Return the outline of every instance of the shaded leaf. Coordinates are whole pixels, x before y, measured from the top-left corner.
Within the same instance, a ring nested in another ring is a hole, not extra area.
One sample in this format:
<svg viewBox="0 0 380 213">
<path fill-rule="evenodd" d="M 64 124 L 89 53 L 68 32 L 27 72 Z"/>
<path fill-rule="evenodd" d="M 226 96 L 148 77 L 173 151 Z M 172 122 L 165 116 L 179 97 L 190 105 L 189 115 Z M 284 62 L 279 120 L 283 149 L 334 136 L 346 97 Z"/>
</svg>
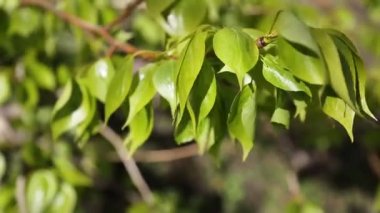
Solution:
<svg viewBox="0 0 380 213">
<path fill-rule="evenodd" d="M 337 121 L 344 127 L 348 134 L 352 142 L 354 140 L 352 132 L 353 124 L 355 113 L 342 99 L 334 97 L 328 96 L 327 96 L 323 106 L 323 112 L 325 113 L 332 118 Z"/>
<path fill-rule="evenodd" d="M 133 72 L 133 66 L 134 60 L 132 56 L 127 56 L 123 61 L 119 68 L 114 75 L 111 80 L 109 86 L 107 90 L 105 101 L 105 121 L 107 122 L 110 116 L 123 102 L 127 96 L 132 82 Z"/>
<path fill-rule="evenodd" d="M 6 171 L 6 163 L 4 155 L 0 152 L 0 184 L 1 182 L 1 181 Z"/>
<path fill-rule="evenodd" d="M 44 89 L 51 90 L 55 89 L 56 83 L 55 77 L 53 73 L 53 72 L 49 67 L 42 63 L 38 61 L 36 57 L 37 57 L 35 52 L 30 52 L 25 56 L 24 61 L 26 70 L 28 74 L 35 81 L 38 86 Z"/>
<path fill-rule="evenodd" d="M 215 53 L 219 59 L 236 73 L 239 83 L 240 87 L 242 87 L 243 80 L 244 76 L 250 69 L 254 67 L 258 60 L 259 52 L 254 40 L 248 35 L 242 31 L 238 29 L 232 28 L 223 28 L 214 35 L 213 44 L 214 49 Z"/>
<path fill-rule="evenodd" d="M 10 80 L 8 74 L 6 72 L 0 71 L 0 105 L 7 101 L 11 94 L 11 89 Z"/>
<path fill-rule="evenodd" d="M 232 104 L 228 117 L 228 129 L 230 134 L 232 138 L 237 139 L 240 143 L 243 149 L 243 160 L 247 158 L 249 151 L 253 148 L 254 142 L 255 131 L 256 109 L 256 93 L 255 85 L 245 85 L 235 98 Z"/>
<path fill-rule="evenodd" d="M 189 111 L 185 111 L 183 117 L 179 123 L 179 124 L 175 126 L 174 134 L 175 140 L 178 143 L 176 144 L 181 144 L 189 142 L 193 140 L 195 136 L 194 127 L 193 128 L 193 123 L 188 112 Z"/>
<path fill-rule="evenodd" d="M 129 129 L 130 131 L 128 136 L 125 140 L 125 142 L 127 146 L 127 148 L 131 154 L 132 155 L 149 137 L 153 129 L 154 120 L 153 113 L 153 108 L 151 105 L 147 105 L 137 113 L 131 121 L 129 125 Z"/>
<path fill-rule="evenodd" d="M 286 91 L 300 92 L 304 92 L 307 95 L 311 97 L 312 95 L 310 89 L 302 82 L 297 81 L 290 72 L 285 69 L 282 65 L 278 63 L 278 60 L 272 56 L 271 55 L 267 55 L 262 59 L 263 63 L 263 75 L 266 80 L 276 87 L 277 87 Z"/>
<path fill-rule="evenodd" d="M 91 185 L 92 182 L 90 178 L 74 166 L 72 162 L 68 159 L 63 157 L 55 157 L 53 160 L 55 167 L 56 168 L 58 173 L 62 178 L 62 179 L 71 184 L 78 186 L 87 186 Z"/>
</svg>

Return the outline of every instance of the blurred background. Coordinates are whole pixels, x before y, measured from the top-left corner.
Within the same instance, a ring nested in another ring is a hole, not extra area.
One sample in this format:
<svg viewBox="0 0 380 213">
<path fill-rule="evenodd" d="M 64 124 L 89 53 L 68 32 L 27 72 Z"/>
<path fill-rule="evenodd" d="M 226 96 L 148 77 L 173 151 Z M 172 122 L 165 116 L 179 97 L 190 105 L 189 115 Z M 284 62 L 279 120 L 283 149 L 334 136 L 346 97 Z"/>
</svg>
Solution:
<svg viewBox="0 0 380 213">
<path fill-rule="evenodd" d="M 340 125 L 325 116 L 321 110 L 310 109 L 304 123 L 297 120 L 292 120 L 289 130 L 274 126 L 270 122 L 271 111 L 263 106 L 259 111 L 255 147 L 245 162 L 241 161 L 241 151 L 238 145 L 228 139 L 222 143 L 218 155 L 211 153 L 198 156 L 195 145 L 188 144 L 170 153 L 149 151 L 176 148 L 169 110 L 156 109 L 154 130 L 152 136 L 135 156 L 144 177 L 156 196 L 155 212 L 311 212 L 380 212 L 380 129 L 378 125 L 357 117 L 354 124 L 355 143 L 351 143 L 348 136 Z M 85 64 L 91 63 L 105 52 L 103 41 L 58 19 L 52 14 L 33 8 L 15 9 L 18 1 L 0 0 L 0 212 L 18 212 L 17 201 L 17 184 L 34 171 L 41 169 L 51 169 L 59 174 L 59 178 L 75 187 L 75 212 L 151 212 L 148 206 L 143 203 L 113 149 L 103 138 L 96 136 L 90 137 L 85 145 L 79 147 L 69 137 L 53 144 L 50 133 L 50 118 L 57 93 L 71 76 L 77 75 Z M 364 61 L 367 72 L 367 97 L 371 110 L 380 119 L 380 0 L 206 0 L 205 11 L 193 11 L 188 17 L 201 16 L 199 23 L 207 23 L 219 26 L 253 27 L 267 32 L 277 11 L 281 9 L 292 10 L 309 26 L 339 29 L 355 43 Z M 164 29 L 147 11 L 143 3 L 122 26 L 122 30 L 114 31 L 114 36 L 121 41 L 128 41 L 142 48 L 162 50 L 167 37 Z M 85 0 L 56 0 L 57 8 L 76 15 L 89 22 L 101 25 L 108 23 L 118 15 L 129 1 Z M 116 129 L 124 123 L 123 116 L 114 116 L 109 124 Z M 46 70 L 38 74 L 24 73 L 24 66 Z M 163 156 L 179 155 L 181 159 L 159 162 Z M 171 21 L 167 18 L 169 11 L 163 15 L 169 28 Z"/>
</svg>

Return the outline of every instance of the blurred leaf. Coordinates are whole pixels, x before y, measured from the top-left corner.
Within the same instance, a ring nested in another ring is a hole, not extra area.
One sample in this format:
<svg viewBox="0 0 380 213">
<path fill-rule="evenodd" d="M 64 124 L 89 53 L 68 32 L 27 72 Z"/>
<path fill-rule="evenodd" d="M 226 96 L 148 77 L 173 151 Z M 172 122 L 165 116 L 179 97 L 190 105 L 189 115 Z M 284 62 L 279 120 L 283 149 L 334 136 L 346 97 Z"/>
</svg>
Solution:
<svg viewBox="0 0 380 213">
<path fill-rule="evenodd" d="M 281 124 L 282 125 L 287 129 L 289 129 L 290 117 L 290 112 L 289 110 L 278 107 L 278 109 L 277 107 L 272 115 L 271 120 L 272 124 L 273 123 Z"/>
<path fill-rule="evenodd" d="M 194 84 L 191 92 L 189 98 L 187 107 L 189 111 L 193 124 L 193 127 L 196 129 L 200 122 L 209 114 L 213 107 L 216 99 L 216 88 L 217 90 L 216 84 L 215 73 L 213 69 L 209 64 L 205 63 L 198 76 Z"/>
<path fill-rule="evenodd" d="M 28 212 L 32 213 L 36 213 L 45 211 L 46 207 L 53 201 L 54 197 L 58 190 L 58 184 L 57 179 L 55 175 L 52 171 L 48 170 L 38 170 L 33 173 L 29 179 L 27 186 L 26 193 L 26 197 Z"/>
<path fill-rule="evenodd" d="M 153 108 L 151 105 L 147 105 L 137 113 L 131 121 L 129 125 L 129 127 L 130 131 L 128 136 L 125 140 L 125 142 L 129 151 L 131 155 L 148 139 L 153 129 L 154 120 L 153 113 Z"/>
<path fill-rule="evenodd" d="M 161 1 L 153 0 L 146 0 L 147 8 L 150 13 L 154 15 L 160 14 L 163 11 L 171 5 L 176 0 L 159 0 Z"/>
<path fill-rule="evenodd" d="M 293 98 L 293 104 L 295 105 L 296 109 L 294 116 L 295 118 L 298 117 L 299 117 L 300 121 L 304 122 L 306 118 L 306 114 L 307 102 L 305 99 L 299 99 L 295 98 L 294 100 Z"/>
<path fill-rule="evenodd" d="M 194 31 L 203 21 L 206 15 L 207 11 L 207 6 L 205 0 L 190 1 L 186 0 L 180 0 L 173 9 L 167 17 L 167 23 L 170 34 L 177 35 L 185 35 Z"/>
<path fill-rule="evenodd" d="M 286 70 L 282 65 L 278 63 L 279 61 L 271 55 L 267 55 L 262 59 L 264 67 L 263 68 L 263 75 L 265 79 L 273 85 L 277 87 L 286 91 L 300 92 L 304 92 L 307 95 L 311 97 L 312 95 L 310 90 L 302 81 L 298 82 L 289 71 Z"/>
<path fill-rule="evenodd" d="M 9 206 L 15 198 L 15 187 L 8 185 L 3 184 L 1 185 L 0 196 L 0 212 L 6 212 L 7 207 L 9 207 Z"/>
<path fill-rule="evenodd" d="M 29 8 L 19 8 L 11 13 L 10 27 L 8 30 L 8 35 L 12 35 L 16 34 L 21 36 L 26 37 L 37 30 L 41 25 L 41 14 L 37 11 L 35 9 Z M 9 6 L 15 4 L 17 5 L 16 1 L 12 0 L 7 0 L 8 3 L 9 1 Z M 13 3 L 10 2 L 15 2 Z"/>
<path fill-rule="evenodd" d="M 313 51 L 317 54 L 319 53 L 319 50 L 317 45 L 313 37 L 310 32 L 309 28 L 293 14 L 290 12 L 284 11 L 280 11 L 277 15 L 277 20 L 275 24 L 275 30 L 282 36 L 286 39 L 292 42 L 300 44 L 308 48 Z"/>
<path fill-rule="evenodd" d="M 302 48 L 302 46 L 297 46 L 294 44 L 292 44 L 281 38 L 277 38 L 277 48 L 279 57 L 286 65 L 289 69 L 289 71 L 297 77 L 311 84 L 324 85 L 328 82 L 326 71 L 323 62 L 318 55 L 312 53 L 306 49 Z"/>
<path fill-rule="evenodd" d="M 52 213 L 60 212 L 61 213 L 70 213 L 74 212 L 75 207 L 77 200 L 77 195 L 75 190 L 72 186 L 67 183 L 62 183 L 60 186 L 59 190 L 55 196 L 47 211 L 47 212 Z"/>
<path fill-rule="evenodd" d="M 11 94 L 11 87 L 9 75 L 6 72 L 0 71 L 0 105 L 7 101 Z"/>
<path fill-rule="evenodd" d="M 256 111 L 256 86 L 252 84 L 250 85 L 245 85 L 235 98 L 232 104 L 228 117 L 228 129 L 231 136 L 239 141 L 243 149 L 243 159 L 244 161 L 247 157 L 254 144 L 255 129 Z"/>
<path fill-rule="evenodd" d="M 215 53 L 220 60 L 229 67 L 233 69 L 231 70 L 236 73 L 239 83 L 242 88 L 243 78 L 250 69 L 254 67 L 258 60 L 259 52 L 254 40 L 244 32 L 238 29 L 232 28 L 223 28 L 217 32 L 214 36 L 213 43 Z"/>
<path fill-rule="evenodd" d="M 153 76 L 153 83 L 155 87 L 155 88 L 160 95 L 167 100 L 170 106 L 172 115 L 173 117 L 175 111 L 176 105 L 175 76 L 176 78 L 175 73 L 176 72 L 175 68 L 176 62 L 174 61 L 169 60 L 167 61 L 163 61 L 157 65 L 156 71 L 155 72 Z"/>
<path fill-rule="evenodd" d="M 53 160 L 55 167 L 56 168 L 58 173 L 62 178 L 64 180 L 67 182 L 76 186 L 88 186 L 92 183 L 91 179 L 82 172 L 76 168 L 70 160 L 64 157 L 55 157 Z"/>
<path fill-rule="evenodd" d="M 26 94 L 26 99 L 24 103 L 24 106 L 27 108 L 33 108 L 37 105 L 40 98 L 40 96 L 37 85 L 36 85 L 35 81 L 34 81 L 29 78 L 25 78 L 23 84 Z"/>
<path fill-rule="evenodd" d="M 107 90 L 106 96 L 105 107 L 105 122 L 107 122 L 111 114 L 119 107 L 120 107 L 123 102 L 127 96 L 132 82 L 133 74 L 133 70 L 134 58 L 131 56 L 127 56 L 123 61 L 123 63 L 114 75 L 111 81 Z"/>
<path fill-rule="evenodd" d="M 139 76 L 139 80 L 138 84 L 136 88 L 130 96 L 129 99 L 129 111 L 128 118 L 125 124 L 124 123 L 124 127 L 128 125 L 133 120 L 137 113 L 141 111 L 153 98 L 156 92 L 153 83 L 153 76 L 156 70 L 157 64 L 147 64 L 149 65 L 142 67 L 138 74 Z"/>
<path fill-rule="evenodd" d="M 91 94 L 97 98 L 99 100 L 104 103 L 106 98 L 107 90 L 108 89 L 115 72 L 112 64 L 110 60 L 108 59 L 102 58 L 104 59 L 100 59 L 91 66 L 86 72 L 83 76 L 84 81 L 86 85 L 89 89 Z"/>
<path fill-rule="evenodd" d="M 56 83 L 56 82 L 54 74 L 51 68 L 42 63 L 37 60 L 37 56 L 35 52 L 28 52 L 24 59 L 25 67 L 27 71 L 27 73 L 31 76 L 38 86 L 44 89 L 51 90 L 55 89 Z"/>
<path fill-rule="evenodd" d="M 2 179 L 6 171 L 6 161 L 4 156 L 0 151 L 0 184 L 1 186 Z"/>
<path fill-rule="evenodd" d="M 323 106 L 323 112 L 324 112 L 329 116 L 340 123 L 346 130 L 352 142 L 354 140 L 352 132 L 353 124 L 355 113 L 342 99 L 334 97 L 328 96 L 327 96 Z"/>
<path fill-rule="evenodd" d="M 195 81 L 201 69 L 203 62 L 205 54 L 205 41 L 207 36 L 207 32 L 196 32 L 188 43 L 186 47 L 183 51 L 177 63 L 177 74 L 176 87 L 177 95 L 179 102 L 179 111 L 176 118 L 176 124 L 178 124 L 182 118 L 188 97 Z"/>
</svg>

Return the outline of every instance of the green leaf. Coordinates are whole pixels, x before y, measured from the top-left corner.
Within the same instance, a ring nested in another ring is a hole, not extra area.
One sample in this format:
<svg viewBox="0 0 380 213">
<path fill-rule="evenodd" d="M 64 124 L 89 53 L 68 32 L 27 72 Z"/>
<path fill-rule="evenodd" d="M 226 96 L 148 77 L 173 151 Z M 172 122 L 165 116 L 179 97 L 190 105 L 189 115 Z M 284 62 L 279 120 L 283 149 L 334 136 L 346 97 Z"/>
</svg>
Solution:
<svg viewBox="0 0 380 213">
<path fill-rule="evenodd" d="M 78 186 L 87 186 L 91 185 L 92 182 L 90 178 L 74 166 L 72 162 L 68 159 L 64 157 L 54 157 L 53 161 L 58 173 L 62 178 L 64 180 L 71 184 Z"/>
<path fill-rule="evenodd" d="M 200 121 L 200 122 L 198 126 L 197 133 L 195 139 L 199 147 L 199 152 L 203 154 L 203 153 L 211 147 L 215 142 L 215 129 L 214 129 L 212 121 L 210 117 L 207 117 Z"/>
<path fill-rule="evenodd" d="M 159 0 L 161 1 L 153 0 L 146 0 L 147 8 L 150 14 L 151 13 L 153 15 L 157 15 L 159 14 L 169 7 L 175 0 Z"/>
<path fill-rule="evenodd" d="M 66 183 L 62 183 L 60 186 L 59 190 L 55 196 L 54 199 L 48 209 L 47 212 L 52 213 L 60 212 L 61 213 L 70 213 L 74 212 L 75 207 L 77 200 L 77 194 L 74 188 L 70 184 Z"/>
<path fill-rule="evenodd" d="M 26 200 L 27 204 L 28 212 L 32 213 L 36 213 L 43 212 L 49 204 L 53 201 L 54 197 L 57 192 L 58 188 L 58 182 L 57 178 L 53 172 L 49 170 L 38 170 L 33 173 L 30 178 L 27 185 L 26 192 Z"/>
<path fill-rule="evenodd" d="M 107 122 L 110 116 L 123 102 L 127 96 L 131 86 L 133 75 L 133 66 L 134 60 L 132 56 L 127 56 L 123 61 L 123 63 L 114 75 L 111 81 L 107 90 L 105 102 L 105 121 Z"/>
<path fill-rule="evenodd" d="M 13 203 L 15 202 L 15 187 L 10 184 L 7 185 L 3 184 L 2 184 L 0 192 L 0 212 L 6 212 L 7 207 L 8 207 Z"/>
<path fill-rule="evenodd" d="M 38 29 L 41 25 L 42 21 L 41 20 L 41 15 L 37 10 L 30 8 L 24 7 L 26 8 L 19 8 L 11 13 L 10 27 L 8 28 L 8 32 L 6 32 L 10 35 L 19 35 L 23 37 L 26 37 L 38 30 Z M 7 2 L 15 2 L 12 0 L 7 0 Z"/>
<path fill-rule="evenodd" d="M 189 102 L 188 109 L 193 122 L 193 127 L 196 129 L 198 125 L 210 112 L 214 105 L 216 99 L 216 95 L 217 89 L 216 84 L 215 73 L 213 69 L 209 64 L 205 63 L 198 76 L 195 82 L 189 97 Z"/>
<path fill-rule="evenodd" d="M 11 86 L 9 77 L 7 73 L 2 70 L 1 72 L 0 70 L 0 105 L 7 101 L 11 94 Z"/>
<path fill-rule="evenodd" d="M 293 14 L 290 12 L 284 11 L 280 11 L 277 15 L 277 20 L 275 24 L 275 29 L 281 36 L 290 41 L 299 44 L 308 48 L 318 54 L 319 50 L 317 45 L 311 33 L 309 28 Z"/>
<path fill-rule="evenodd" d="M 279 58 L 285 63 L 291 73 L 300 79 L 307 82 L 311 84 L 322 85 L 326 85 L 328 80 L 326 71 L 323 62 L 319 56 L 308 50 L 299 45 L 293 44 L 279 37 L 276 44 L 278 52 Z"/>
<path fill-rule="evenodd" d="M 328 35 L 326 31 L 319 29 L 314 29 L 313 32 L 317 41 L 319 46 L 320 46 L 321 52 L 323 58 L 329 75 L 330 83 L 333 89 L 337 94 L 341 98 L 352 108 L 355 109 L 355 94 L 353 90 L 355 87 L 352 80 L 349 83 L 346 79 L 350 79 L 350 73 L 344 72 L 338 50 L 332 38 Z"/>
<path fill-rule="evenodd" d="M 132 155 L 149 137 L 153 129 L 154 121 L 153 112 L 153 108 L 151 105 L 147 105 L 149 106 L 146 106 L 137 113 L 131 121 L 129 125 L 129 127 L 130 131 L 128 136 L 125 140 L 125 142 L 127 146 L 127 148 L 131 154 Z"/>
<path fill-rule="evenodd" d="M 193 123 L 188 112 L 189 111 L 185 111 L 181 120 L 178 125 L 175 126 L 174 134 L 176 143 L 179 144 L 181 144 L 189 142 L 193 140 L 195 136 L 194 127 L 193 128 Z"/>
<path fill-rule="evenodd" d="M 299 117 L 300 121 L 304 122 L 306 118 L 306 114 L 307 102 L 305 99 L 295 99 L 297 98 L 293 99 L 293 104 L 295 105 L 296 109 L 294 116 L 295 118 L 298 117 Z"/>
<path fill-rule="evenodd" d="M 1 182 L 1 181 L 6 171 L 6 163 L 4 155 L 0 152 L 0 184 Z"/>
<path fill-rule="evenodd" d="M 226 65 L 232 69 L 236 73 L 239 83 L 240 87 L 242 87 L 243 79 L 245 75 L 250 69 L 254 67 L 258 60 L 259 52 L 254 40 L 248 35 L 242 31 L 238 29 L 234 28 L 223 28 L 217 32 L 214 36 L 213 41 L 213 46 L 215 53 L 220 60 Z"/>
<path fill-rule="evenodd" d="M 205 41 L 207 36 L 207 32 L 196 32 L 193 36 L 183 51 L 177 63 L 177 74 L 176 87 L 177 95 L 179 102 L 179 112 L 177 116 L 177 124 L 181 120 L 186 104 L 189 95 L 195 81 L 201 69 L 203 62 L 205 54 Z"/>
<path fill-rule="evenodd" d="M 24 60 L 26 70 L 28 74 L 35 81 L 38 86 L 44 89 L 50 90 L 54 90 L 56 83 L 55 77 L 52 70 L 49 67 L 42 63 L 37 60 L 37 56 L 35 52 L 28 52 L 25 57 Z"/>
<path fill-rule="evenodd" d="M 203 21 L 206 15 L 207 11 L 207 5 L 205 0 L 190 1 L 186 0 L 181 0 L 176 5 L 167 17 L 167 30 L 170 34 L 179 36 L 188 34 L 194 31 Z"/>
<path fill-rule="evenodd" d="M 156 64 L 150 64 L 140 69 L 138 74 L 139 76 L 139 81 L 137 86 L 129 98 L 129 111 L 128 118 L 125 124 L 124 123 L 124 127 L 126 126 L 133 120 L 137 113 L 141 111 L 153 98 L 156 92 L 156 91 L 153 84 L 153 76 L 157 66 Z"/>
<path fill-rule="evenodd" d="M 325 113 L 332 118 L 337 121 L 344 127 L 348 134 L 351 140 L 352 141 L 354 140 L 352 132 L 354 118 L 355 114 L 354 110 L 351 109 L 349 105 L 345 103 L 346 102 L 341 99 L 336 97 L 327 96 L 323 106 L 323 112 Z"/>
<path fill-rule="evenodd" d="M 266 80 L 276 87 L 277 87 L 286 91 L 301 92 L 303 92 L 310 97 L 312 96 L 310 89 L 302 82 L 297 81 L 292 74 L 288 71 L 281 65 L 277 59 L 270 55 L 267 55 L 262 59 L 263 63 L 263 75 Z"/>
<path fill-rule="evenodd" d="M 83 79 L 87 88 L 89 88 L 90 93 L 94 96 L 99 100 L 104 103 L 106 98 L 107 90 L 108 89 L 115 72 L 112 64 L 110 60 L 108 59 L 102 58 L 104 59 L 100 59 L 93 64 L 86 72 L 83 76 Z"/>
<path fill-rule="evenodd" d="M 171 60 L 167 60 L 169 61 L 164 61 L 158 64 L 158 65 L 154 74 L 153 79 L 153 83 L 157 91 L 163 98 L 167 100 L 170 106 L 172 115 L 173 117 L 175 112 L 176 106 L 176 101 L 175 80 L 175 74 L 176 70 L 175 68 L 176 62 Z"/>
<path fill-rule="evenodd" d="M 232 104 L 228 117 L 228 129 L 230 134 L 232 138 L 237 139 L 240 143 L 243 149 L 243 160 L 246 159 L 250 151 L 254 145 L 255 128 L 256 112 L 256 89 L 255 85 L 245 85 L 235 98 Z"/>
<path fill-rule="evenodd" d="M 272 123 L 276 123 L 282 125 L 287 129 L 289 129 L 290 117 L 290 112 L 289 110 L 278 107 L 278 109 L 277 107 L 272 115 L 271 120 Z"/>
<path fill-rule="evenodd" d="M 93 98 L 89 94 L 88 90 L 83 84 L 79 84 L 75 81 L 69 81 L 65 87 L 62 96 L 58 100 L 53 110 L 52 129 L 52 134 L 54 139 L 56 139 L 61 135 L 67 131 L 72 130 L 79 125 L 85 121 L 89 116 L 93 116 L 93 109 L 94 105 Z M 78 134 L 84 134 L 82 132 Z"/>
</svg>

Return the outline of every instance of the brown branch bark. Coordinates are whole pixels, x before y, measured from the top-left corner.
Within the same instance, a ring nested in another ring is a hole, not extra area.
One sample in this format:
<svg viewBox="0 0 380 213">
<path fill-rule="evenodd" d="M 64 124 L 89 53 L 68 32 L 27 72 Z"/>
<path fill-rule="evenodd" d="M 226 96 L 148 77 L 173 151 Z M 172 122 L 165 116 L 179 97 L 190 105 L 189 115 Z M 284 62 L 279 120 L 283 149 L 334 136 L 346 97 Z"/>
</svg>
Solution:
<svg viewBox="0 0 380 213">
<path fill-rule="evenodd" d="M 198 155 L 198 148 L 196 144 L 192 144 L 190 145 L 184 146 L 171 149 L 161 150 L 142 150 L 137 152 L 134 157 L 138 162 L 154 163 L 165 162 L 173 161 L 186 158 L 193 157 Z"/>
<path fill-rule="evenodd" d="M 118 49 L 126 53 L 131 54 L 142 52 L 144 52 L 138 55 L 138 56 L 147 60 L 153 60 L 161 56 L 161 52 L 147 51 L 143 51 L 132 45 L 128 43 L 123 43 L 118 41 L 111 36 L 107 29 L 90 23 L 85 21 L 78 17 L 63 11 L 57 10 L 53 4 L 46 0 L 21 0 L 20 5 L 23 6 L 33 6 L 49 11 L 53 13 L 64 21 L 76 26 L 84 30 L 100 37 L 104 39 L 109 45 L 114 46 Z"/>
<path fill-rule="evenodd" d="M 124 11 L 121 15 L 111 22 L 106 26 L 105 27 L 106 29 L 110 29 L 120 24 L 129 17 L 132 13 L 143 1 L 144 0 L 135 0 L 135 1 L 127 5 L 127 6 L 124 10 Z"/>
<path fill-rule="evenodd" d="M 143 177 L 133 158 L 129 154 L 125 147 L 124 147 L 122 138 L 112 130 L 112 129 L 105 125 L 104 124 L 100 130 L 100 134 L 113 146 L 117 153 L 126 170 L 131 178 L 132 182 L 135 186 L 141 195 L 144 201 L 148 203 L 148 204 L 152 204 L 154 199 L 153 195 L 149 187 Z"/>
</svg>

